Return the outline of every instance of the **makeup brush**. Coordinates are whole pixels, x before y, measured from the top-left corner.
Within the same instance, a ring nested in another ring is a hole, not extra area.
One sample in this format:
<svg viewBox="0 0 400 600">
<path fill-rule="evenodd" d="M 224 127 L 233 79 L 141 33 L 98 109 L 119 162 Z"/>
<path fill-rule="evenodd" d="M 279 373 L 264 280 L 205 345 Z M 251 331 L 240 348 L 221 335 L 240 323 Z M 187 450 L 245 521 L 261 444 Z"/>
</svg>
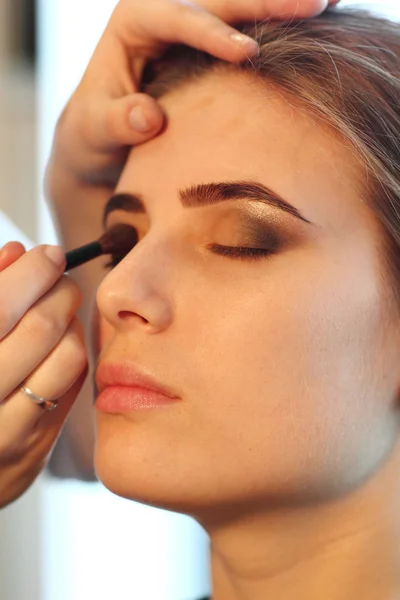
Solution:
<svg viewBox="0 0 400 600">
<path fill-rule="evenodd" d="M 127 224 L 120 224 L 111 228 L 102 235 L 98 240 L 72 250 L 66 253 L 65 257 L 67 262 L 64 272 L 83 264 L 99 256 L 106 254 L 121 255 L 122 257 L 128 253 L 136 244 L 138 240 L 137 232 L 135 228 Z"/>
</svg>

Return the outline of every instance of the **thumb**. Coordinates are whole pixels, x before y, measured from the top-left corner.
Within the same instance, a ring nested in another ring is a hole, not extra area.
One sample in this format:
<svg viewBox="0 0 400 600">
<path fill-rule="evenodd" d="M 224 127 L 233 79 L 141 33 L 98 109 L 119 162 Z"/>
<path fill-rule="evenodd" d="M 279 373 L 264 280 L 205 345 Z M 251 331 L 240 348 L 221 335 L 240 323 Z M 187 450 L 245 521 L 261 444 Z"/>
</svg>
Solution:
<svg viewBox="0 0 400 600">
<path fill-rule="evenodd" d="M 145 94 L 141 93 L 136 93 L 110 102 L 105 117 L 105 135 L 107 139 L 104 141 L 107 146 L 124 145 L 137 145 L 147 141 L 159 133 L 164 125 L 165 120 L 165 116 L 160 106 L 156 100 Z"/>
</svg>

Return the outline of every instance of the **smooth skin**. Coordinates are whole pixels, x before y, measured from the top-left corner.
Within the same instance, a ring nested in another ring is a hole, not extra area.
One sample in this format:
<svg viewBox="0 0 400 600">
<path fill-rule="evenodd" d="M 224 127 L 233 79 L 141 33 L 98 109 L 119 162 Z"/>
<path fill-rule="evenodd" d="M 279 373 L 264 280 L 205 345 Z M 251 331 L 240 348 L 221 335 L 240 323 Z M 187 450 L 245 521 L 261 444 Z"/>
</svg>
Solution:
<svg viewBox="0 0 400 600">
<path fill-rule="evenodd" d="M 127 146 L 139 145 L 151 139 L 161 131 L 165 122 L 162 106 L 149 96 L 137 92 L 145 60 L 157 56 L 167 43 L 183 43 L 206 51 L 230 62 L 240 62 L 258 50 L 251 44 L 238 43 L 231 38 L 234 23 L 269 18 L 299 18 L 317 16 L 329 5 L 337 4 L 337 0 L 204 0 L 194 3 L 183 0 L 120 0 L 97 47 L 80 84 L 68 103 L 58 123 L 46 176 L 47 196 L 62 246 L 68 250 L 97 238 L 102 232 L 101 220 L 104 206 L 115 188 L 127 157 Z M 73 408 L 63 433 L 64 448 L 68 445 L 71 460 L 75 462 L 75 476 L 86 480 L 94 479 L 93 462 L 94 433 L 92 405 L 93 401 L 92 375 L 96 360 L 95 348 L 90 363 L 90 373 Z M 84 325 L 87 346 L 90 350 L 97 319 L 95 313 L 95 291 L 104 277 L 101 261 L 94 261 L 71 272 L 71 276 L 78 284 L 83 296 L 82 306 L 78 313 Z M 63 475 L 62 461 L 49 463 L 53 473 Z"/>
<path fill-rule="evenodd" d="M 196 46 L 229 61 L 239 61 L 255 50 L 253 46 L 229 38 L 236 31 L 225 23 L 273 16 L 279 18 L 312 16 L 325 9 L 327 3 L 321 0 L 213 1 L 199 5 L 168 0 L 122 0 L 117 6 L 96 50 L 82 81 L 67 107 L 58 125 L 47 177 L 49 195 L 62 242 L 69 249 L 96 238 L 100 230 L 100 217 L 104 204 L 116 183 L 126 157 L 125 146 L 142 143 L 160 133 L 164 119 L 160 106 L 145 95 L 135 93 L 144 61 L 158 52 L 166 42 L 181 42 Z M 78 311 L 88 331 L 94 293 L 104 274 L 98 264 L 91 264 L 71 273 L 69 277 L 63 275 L 63 265 L 56 267 L 49 262 L 40 246 L 27 253 L 19 243 L 6 244 L 0 257 L 0 358 L 1 372 L 6 374 L 0 385 L 0 507 L 5 506 L 20 496 L 29 486 L 43 467 L 69 412 L 70 416 L 64 434 L 77 460 L 77 474 L 83 478 L 93 478 L 93 447 L 94 441 L 91 378 L 81 387 L 87 372 L 86 354 L 82 328 L 75 315 L 82 299 L 82 308 Z M 58 410 L 46 414 L 18 390 L 23 381 L 37 394 L 49 400 L 59 398 Z M 133 81 L 127 63 L 132 59 L 137 79 Z M 80 396 L 76 406 L 70 410 L 80 389 Z M 128 117 L 135 108 L 135 121 Z M 142 110 L 145 120 L 140 119 Z"/>
<path fill-rule="evenodd" d="M 125 222 L 139 229 L 139 243 L 104 279 L 96 294 L 101 323 L 100 362 L 131 363 L 170 389 L 181 400 L 165 408 L 118 414 L 97 412 L 96 471 L 101 481 L 117 495 L 195 516 L 211 537 L 213 600 L 354 600 L 391 600 L 400 597 L 400 482 L 400 317 L 382 277 L 378 249 L 383 241 L 376 221 L 359 190 L 364 171 L 357 166 L 351 150 L 319 123 L 250 76 L 217 73 L 177 89 L 159 100 L 169 120 L 164 134 L 132 150 L 115 192 L 139 196 L 146 212 L 137 214 L 119 209 L 109 214 L 107 228 Z M 179 201 L 179 191 L 202 183 L 253 180 L 269 187 L 301 212 L 312 223 L 307 223 L 279 209 L 245 199 L 188 208 Z M 211 244 L 272 250 L 272 254 L 250 259 L 223 255 L 210 248 Z"/>
</svg>

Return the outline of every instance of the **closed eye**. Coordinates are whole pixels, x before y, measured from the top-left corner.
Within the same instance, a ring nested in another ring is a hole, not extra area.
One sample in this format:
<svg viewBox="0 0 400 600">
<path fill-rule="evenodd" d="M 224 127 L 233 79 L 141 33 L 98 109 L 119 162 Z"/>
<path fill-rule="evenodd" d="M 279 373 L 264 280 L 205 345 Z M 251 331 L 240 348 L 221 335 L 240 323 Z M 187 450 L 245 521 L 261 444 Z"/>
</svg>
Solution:
<svg viewBox="0 0 400 600">
<path fill-rule="evenodd" d="M 218 244 L 210 244 L 208 246 L 209 250 L 216 254 L 217 254 L 235 259 L 249 260 L 253 260 L 263 258 L 272 254 L 274 254 L 274 250 L 263 248 L 256 248 L 237 246 L 226 246 Z"/>
</svg>

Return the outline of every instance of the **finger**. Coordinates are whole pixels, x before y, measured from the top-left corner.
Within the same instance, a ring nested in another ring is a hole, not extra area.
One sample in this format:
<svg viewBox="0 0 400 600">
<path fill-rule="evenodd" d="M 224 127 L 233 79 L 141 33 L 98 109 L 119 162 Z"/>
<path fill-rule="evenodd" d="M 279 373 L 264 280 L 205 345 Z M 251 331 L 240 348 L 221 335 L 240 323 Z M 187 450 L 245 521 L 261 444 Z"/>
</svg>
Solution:
<svg viewBox="0 0 400 600">
<path fill-rule="evenodd" d="M 60 342 L 24 382 L 26 386 L 39 396 L 51 401 L 58 400 L 58 406 L 51 414 L 59 412 L 50 420 L 61 424 L 72 405 L 74 399 L 66 393 L 87 368 L 87 360 L 82 327 L 78 320 L 74 319 Z M 50 413 L 44 410 L 37 405 L 21 391 L 18 386 L 0 407 L 1 434 L 0 439 L 0 456 L 2 460 L 19 455 L 26 446 L 27 441 L 38 421 L 46 416 L 48 423 Z M 67 397 L 68 402 L 64 402 Z"/>
<path fill-rule="evenodd" d="M 108 141 L 122 145 L 136 145 L 144 142 L 153 137 L 161 131 L 165 121 L 165 117 L 160 106 L 156 100 L 145 94 L 137 93 L 111 102 L 107 111 L 104 126 L 104 132 L 105 138 L 102 143 L 107 143 Z"/>
<path fill-rule="evenodd" d="M 65 263 L 65 257 L 62 249 L 56 246 L 44 246 L 39 246 L 24 254 L 15 262 L 0 273 L 0 339 L 7 335 L 29 308 L 33 304 L 51 288 L 62 274 Z"/>
<path fill-rule="evenodd" d="M 81 293 L 77 285 L 67 276 L 63 276 L 59 282 L 36 303 L 31 307 L 14 328 L 0 343 L 0 362 L 2 369 L 0 380 L 0 401 L 8 396 L 17 386 L 23 380 L 31 374 L 34 370 L 48 355 L 63 337 L 75 315 L 81 303 Z"/>
<path fill-rule="evenodd" d="M 126 19 L 126 3 L 121 2 L 116 8 L 110 25 L 115 37 L 119 37 L 127 49 L 148 49 L 152 43 L 156 46 L 172 43 L 181 43 L 209 53 L 221 59 L 235 62 L 254 55 L 258 49 L 258 45 L 250 38 L 240 33 L 226 22 L 264 20 L 269 17 L 284 19 L 301 18 L 315 16 L 327 8 L 329 0 L 244 0 L 233 2 L 229 0 L 203 0 L 197 4 L 184 0 L 172 0 L 168 2 L 151 2 L 141 5 L 141 18 L 139 24 L 138 19 Z M 103 39 L 114 46 L 115 39 Z"/>
<path fill-rule="evenodd" d="M 40 419 L 32 435 L 28 435 L 23 449 L 18 448 L 19 454 L 9 461 L 3 460 L 0 451 L 0 508 L 17 498 L 30 486 L 45 466 L 69 410 L 79 393 L 86 377 L 87 372 L 84 371 L 63 397 L 57 410 L 47 414 L 53 419 L 50 423 L 44 423 L 44 419 Z M 57 414 L 56 419 L 53 417 Z"/>
<path fill-rule="evenodd" d="M 244 0 L 232 2 L 231 0 L 220 0 L 217 2 L 214 0 L 197 0 L 202 6 L 223 20 L 232 23 L 243 21 L 253 22 L 254 21 L 261 21 L 268 18 L 281 19 L 305 18 L 316 16 L 326 9 L 330 0 Z"/>
<path fill-rule="evenodd" d="M 138 19 L 127 20 L 126 15 L 126 5 L 122 2 L 117 5 L 110 23 L 112 36 L 104 37 L 104 44 L 108 46 L 110 51 L 115 49 L 115 37 L 125 46 L 125 50 L 131 52 L 135 48 L 137 56 L 142 52 L 149 56 L 151 47 L 161 48 L 170 43 L 181 43 L 212 54 L 221 59 L 231 61 L 241 61 L 247 56 L 253 56 L 258 50 L 258 44 L 251 38 L 242 34 L 203 7 L 185 0 L 170 0 L 169 2 L 161 1 L 154 1 L 141 5 L 141 13 L 140 24 Z M 103 46 L 101 54 L 107 54 L 108 48 Z"/>
<path fill-rule="evenodd" d="M 56 440 L 65 421 L 86 379 L 88 373 L 88 369 L 86 366 L 72 386 L 59 399 L 57 409 L 51 412 L 45 411 L 36 424 L 28 445 L 27 451 L 34 461 L 41 461 L 49 457 L 49 453 Z"/>
<path fill-rule="evenodd" d="M 21 256 L 25 253 L 25 249 L 23 245 L 19 242 L 10 241 L 6 245 L 1 248 L 0 253 L 0 272 L 6 268 L 14 262 Z"/>
</svg>

